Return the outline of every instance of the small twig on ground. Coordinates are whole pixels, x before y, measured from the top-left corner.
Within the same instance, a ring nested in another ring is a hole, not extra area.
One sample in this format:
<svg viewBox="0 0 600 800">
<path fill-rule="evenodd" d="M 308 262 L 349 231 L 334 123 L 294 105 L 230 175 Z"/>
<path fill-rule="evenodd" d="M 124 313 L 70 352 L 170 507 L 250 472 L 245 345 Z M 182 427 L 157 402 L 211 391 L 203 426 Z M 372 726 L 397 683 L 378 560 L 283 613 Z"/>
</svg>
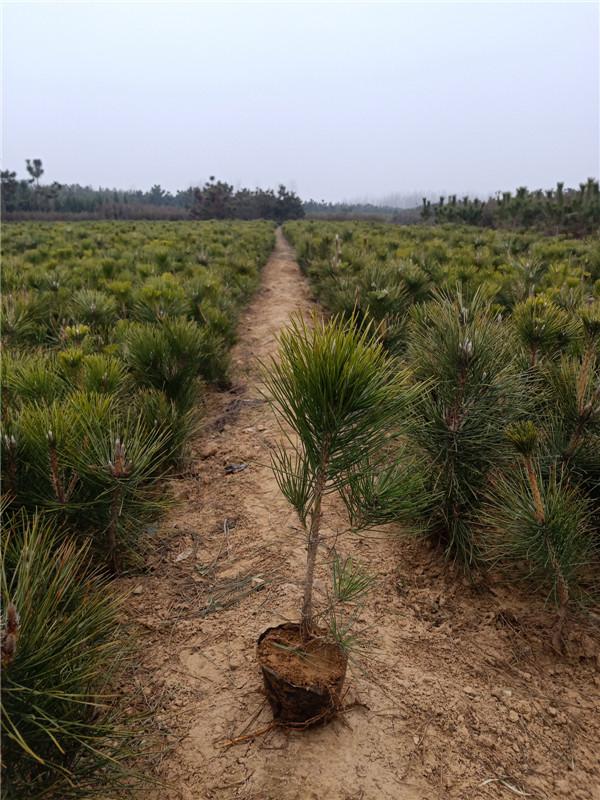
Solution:
<svg viewBox="0 0 600 800">
<path fill-rule="evenodd" d="M 223 524 L 223 533 L 225 538 L 227 553 L 227 558 L 230 559 L 229 533 L 230 533 L 229 519 L 225 518 Z"/>
<path fill-rule="evenodd" d="M 245 726 L 241 731 L 239 735 L 240 736 L 244 735 L 250 726 L 258 717 L 262 711 L 265 706 L 266 702 L 267 702 L 265 697 L 257 710 L 250 719 Z"/>
<path fill-rule="evenodd" d="M 270 731 L 280 726 L 279 722 L 273 721 L 270 724 L 263 728 L 249 733 L 245 735 L 240 736 L 227 740 L 223 742 L 223 748 L 228 749 L 232 746 L 246 742 L 254 739 L 269 732 Z"/>
<path fill-rule="evenodd" d="M 498 783 L 502 784 L 505 788 L 517 795 L 523 797 L 531 797 L 531 794 L 523 791 L 507 781 L 504 777 L 499 777 L 495 778 L 489 778 L 480 783 L 479 786 L 483 786 L 498 782 Z"/>
<path fill-rule="evenodd" d="M 213 786 L 212 789 L 214 791 L 218 791 L 237 787 L 245 784 L 254 773 L 254 770 L 244 778 L 238 781 L 220 785 Z"/>
</svg>

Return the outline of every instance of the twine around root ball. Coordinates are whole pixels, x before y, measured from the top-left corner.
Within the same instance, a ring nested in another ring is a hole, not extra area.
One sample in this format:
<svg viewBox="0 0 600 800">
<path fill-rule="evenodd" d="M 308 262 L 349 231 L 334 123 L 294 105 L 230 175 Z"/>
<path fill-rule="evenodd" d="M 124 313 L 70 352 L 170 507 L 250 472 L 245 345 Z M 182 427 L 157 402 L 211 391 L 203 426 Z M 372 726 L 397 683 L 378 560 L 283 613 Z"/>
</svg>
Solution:
<svg viewBox="0 0 600 800">
<path fill-rule="evenodd" d="M 347 694 L 348 690 L 346 689 L 342 697 L 319 714 L 303 722 L 287 722 L 274 720 L 266 726 L 246 734 L 223 741 L 222 746 L 226 749 L 235 745 L 250 741 L 266 734 L 275 729 L 281 729 L 291 731 L 303 731 L 317 724 L 330 720 L 354 707 L 359 706 L 368 708 L 365 704 L 356 700 L 344 706 L 343 701 Z M 251 721 L 255 720 L 267 701 L 265 699 Z"/>
</svg>

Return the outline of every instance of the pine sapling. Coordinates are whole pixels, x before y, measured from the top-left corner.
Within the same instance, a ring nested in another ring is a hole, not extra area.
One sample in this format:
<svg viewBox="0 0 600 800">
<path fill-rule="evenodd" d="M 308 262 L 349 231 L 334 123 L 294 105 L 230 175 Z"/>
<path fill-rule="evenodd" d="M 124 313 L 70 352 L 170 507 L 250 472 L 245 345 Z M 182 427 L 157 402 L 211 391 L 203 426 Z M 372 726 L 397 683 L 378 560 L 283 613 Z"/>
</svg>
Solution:
<svg viewBox="0 0 600 800">
<path fill-rule="evenodd" d="M 419 473 L 423 476 L 421 521 L 430 536 L 443 547 L 447 557 L 457 561 L 467 570 L 474 568 L 480 559 L 478 535 L 479 515 L 491 472 L 506 460 L 504 430 L 518 412 L 521 396 L 513 345 L 504 328 L 481 293 L 477 292 L 469 299 L 460 289 L 456 295 L 437 293 L 431 302 L 413 307 L 409 329 L 407 357 L 419 396 L 409 423 L 405 446 L 419 465 Z"/>
<path fill-rule="evenodd" d="M 576 382 L 575 390 L 578 419 L 563 455 L 564 460 L 568 461 L 573 455 L 579 446 L 587 428 L 600 416 L 600 376 L 597 369 L 597 353 L 600 340 L 600 303 L 583 310 L 580 314 L 584 332 L 584 351 Z"/>
<path fill-rule="evenodd" d="M 537 442 L 537 432 L 533 423 L 528 421 L 514 425 L 507 431 L 507 436 L 521 457 L 527 475 L 535 509 L 535 517 L 540 529 L 544 529 L 546 522 L 546 514 L 537 475 L 533 463 L 533 455 Z M 566 616 L 569 599 L 569 589 L 566 581 L 562 573 L 561 566 L 555 549 L 549 537 L 545 533 L 544 538 L 552 571 L 554 572 L 559 606 L 559 620 L 555 635 L 555 643 L 559 640 Z"/>
<path fill-rule="evenodd" d="M 550 595 L 556 604 L 558 614 L 552 637 L 553 646 L 559 651 L 562 647 L 562 638 L 568 612 L 585 594 L 586 571 L 592 559 L 593 549 L 590 533 L 590 515 L 589 504 L 582 495 L 567 482 L 566 477 L 554 468 L 544 478 L 535 454 L 538 443 L 538 432 L 531 420 L 512 424 L 507 430 L 507 436 L 517 454 L 523 471 L 519 474 L 498 475 L 493 482 L 494 487 L 482 521 L 487 525 L 486 540 L 486 554 L 492 563 L 509 568 L 513 574 L 523 568 L 525 580 L 539 584 L 539 588 L 550 586 Z"/>
<path fill-rule="evenodd" d="M 313 603 L 313 585 L 319 547 L 322 541 L 321 527 L 323 499 L 330 493 L 344 493 L 356 472 L 365 473 L 378 467 L 391 436 L 395 433 L 407 401 L 412 396 L 407 387 L 406 374 L 387 356 L 370 322 L 357 328 L 355 319 L 336 317 L 325 323 L 314 317 L 309 325 L 299 317 L 280 336 L 278 357 L 270 360 L 265 369 L 265 391 L 278 417 L 287 440 L 287 447 L 280 446 L 273 455 L 273 469 L 281 491 L 297 512 L 306 534 L 307 556 L 301 615 L 301 632 L 306 642 L 316 630 L 316 616 Z"/>
</svg>

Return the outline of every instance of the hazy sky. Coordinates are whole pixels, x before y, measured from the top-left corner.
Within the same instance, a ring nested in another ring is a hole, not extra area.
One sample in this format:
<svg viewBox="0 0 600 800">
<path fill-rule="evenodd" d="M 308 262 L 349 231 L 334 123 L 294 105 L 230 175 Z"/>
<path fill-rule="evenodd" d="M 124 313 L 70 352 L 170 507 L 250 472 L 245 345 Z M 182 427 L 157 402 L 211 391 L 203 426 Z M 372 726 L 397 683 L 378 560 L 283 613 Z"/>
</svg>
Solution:
<svg viewBox="0 0 600 800">
<path fill-rule="evenodd" d="M 562 179 L 570 186 L 599 173 L 599 8 L 597 3 L 262 3 L 151 3 L 20 3 L 5 4 L 3 17 L 3 166 L 23 172 L 24 158 L 42 157 L 47 179 L 96 185 L 146 188 L 156 181 L 171 190 L 204 180 L 212 174 L 236 184 L 271 186 L 284 181 L 306 198 L 374 198 L 409 190 L 485 191 L 525 186 L 547 187 Z"/>
</svg>

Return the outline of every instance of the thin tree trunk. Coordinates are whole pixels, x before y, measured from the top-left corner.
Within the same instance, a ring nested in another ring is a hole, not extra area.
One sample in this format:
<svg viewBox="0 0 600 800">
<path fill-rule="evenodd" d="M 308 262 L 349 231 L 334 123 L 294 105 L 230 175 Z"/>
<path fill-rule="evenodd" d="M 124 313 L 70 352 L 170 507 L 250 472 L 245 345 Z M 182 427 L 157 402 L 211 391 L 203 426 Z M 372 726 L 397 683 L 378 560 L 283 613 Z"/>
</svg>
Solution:
<svg viewBox="0 0 600 800">
<path fill-rule="evenodd" d="M 536 517 L 539 524 L 543 524 L 545 521 L 545 511 L 535 472 L 531 458 L 527 456 L 524 460 L 529 482 L 532 492 Z"/>
<path fill-rule="evenodd" d="M 314 576 L 316 560 L 320 538 L 320 530 L 322 498 L 325 488 L 327 468 L 327 456 L 324 454 L 317 476 L 314 500 L 310 515 L 310 522 L 307 553 L 307 565 L 304 586 L 304 593 L 301 617 L 301 626 L 302 636 L 304 640 L 309 638 L 313 624 L 313 611 L 312 600 Z"/>
<path fill-rule="evenodd" d="M 588 383 L 589 375 L 593 360 L 594 352 L 593 345 L 586 349 L 582 362 L 576 386 L 576 396 L 580 417 L 583 413 L 585 404 L 585 393 Z"/>
<path fill-rule="evenodd" d="M 119 574 L 119 562 L 117 550 L 117 542 L 118 520 L 120 514 L 122 498 L 122 490 L 118 488 L 113 497 L 111 505 L 110 522 L 107 530 L 108 542 L 108 554 L 109 562 L 115 574 Z"/>
<path fill-rule="evenodd" d="M 533 348 L 531 349 L 530 358 L 530 367 L 532 368 L 536 366 L 537 362 L 538 349 L 537 348 Z"/>
<path fill-rule="evenodd" d="M 556 583 L 556 592 L 559 605 L 557 623 L 554 630 L 552 639 L 554 647 L 559 653 L 562 649 L 562 633 L 566 619 L 570 599 L 568 585 L 563 575 L 559 560 L 555 549 L 547 534 L 544 531 L 544 537 Z M 525 457 L 525 465 L 533 495 L 537 521 L 540 525 L 545 526 L 545 512 L 537 479 L 531 458 Z"/>
</svg>

